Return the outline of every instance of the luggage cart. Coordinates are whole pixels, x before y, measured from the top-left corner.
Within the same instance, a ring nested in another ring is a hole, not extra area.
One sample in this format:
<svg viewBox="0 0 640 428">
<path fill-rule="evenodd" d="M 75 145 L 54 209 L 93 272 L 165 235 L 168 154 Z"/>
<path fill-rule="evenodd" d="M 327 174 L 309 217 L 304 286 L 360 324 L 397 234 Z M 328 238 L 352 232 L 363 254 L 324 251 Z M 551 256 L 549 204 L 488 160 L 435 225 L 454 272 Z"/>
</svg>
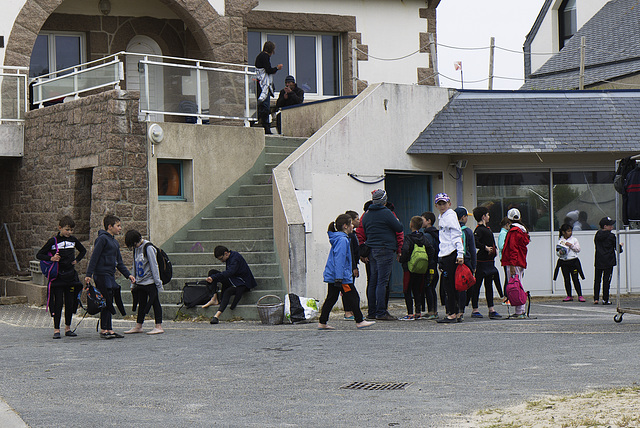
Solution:
<svg viewBox="0 0 640 428">
<path fill-rule="evenodd" d="M 625 313 L 640 315 L 640 308 L 625 308 L 621 307 L 621 284 L 620 277 L 621 279 L 620 268 L 620 235 L 627 235 L 640 234 L 640 230 L 624 229 L 620 231 L 620 225 L 622 221 L 621 215 L 620 198 L 620 194 L 615 190 L 616 229 L 615 227 L 616 235 L 616 259 L 617 263 L 616 268 L 617 283 L 616 304 L 616 315 L 614 315 L 614 322 L 621 323 Z M 638 161 L 640 159 L 640 155 L 631 156 L 631 159 Z M 617 171 L 620 160 L 615 160 L 615 171 Z M 627 276 L 627 282 L 628 280 L 628 274 Z"/>
</svg>

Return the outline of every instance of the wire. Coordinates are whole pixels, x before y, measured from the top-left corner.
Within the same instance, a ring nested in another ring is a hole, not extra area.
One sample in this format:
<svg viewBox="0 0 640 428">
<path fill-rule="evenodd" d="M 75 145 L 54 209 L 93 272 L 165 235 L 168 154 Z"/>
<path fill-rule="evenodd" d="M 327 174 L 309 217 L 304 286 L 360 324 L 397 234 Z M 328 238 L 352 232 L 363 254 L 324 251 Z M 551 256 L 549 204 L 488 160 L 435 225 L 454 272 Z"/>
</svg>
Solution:
<svg viewBox="0 0 640 428">
<path fill-rule="evenodd" d="M 376 184 L 380 182 L 384 181 L 385 177 L 383 174 L 383 176 L 379 176 L 380 178 L 376 180 L 372 181 L 365 181 L 357 177 L 359 176 L 355 175 L 357 174 L 347 173 L 348 176 L 361 183 L 366 184 Z"/>
</svg>

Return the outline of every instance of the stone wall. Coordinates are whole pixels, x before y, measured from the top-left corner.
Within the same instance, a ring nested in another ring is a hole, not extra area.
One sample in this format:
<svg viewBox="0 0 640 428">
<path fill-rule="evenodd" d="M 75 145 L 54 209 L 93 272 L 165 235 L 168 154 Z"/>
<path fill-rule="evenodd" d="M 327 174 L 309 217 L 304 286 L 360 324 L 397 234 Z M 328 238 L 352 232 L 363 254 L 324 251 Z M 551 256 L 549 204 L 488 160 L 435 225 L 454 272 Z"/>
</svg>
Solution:
<svg viewBox="0 0 640 428">
<path fill-rule="evenodd" d="M 8 223 L 21 267 L 25 269 L 37 250 L 56 232 L 59 217 L 68 214 L 74 217 L 79 238 L 84 239 L 90 256 L 92 244 L 102 226 L 104 214 L 111 213 L 121 218 L 124 230 L 135 228 L 148 237 L 147 219 L 148 215 L 148 181 L 145 124 L 138 122 L 138 93 L 113 90 L 99 94 L 29 112 L 25 121 L 25 154 L 22 159 L 5 161 L 1 164 L 0 205 L 2 209 L 2 221 Z M 4 235 L 0 240 L 0 273 L 15 273 L 15 266 Z M 130 264 L 129 252 L 123 251 L 126 263 Z M 79 268 L 84 272 L 86 260 Z"/>
</svg>

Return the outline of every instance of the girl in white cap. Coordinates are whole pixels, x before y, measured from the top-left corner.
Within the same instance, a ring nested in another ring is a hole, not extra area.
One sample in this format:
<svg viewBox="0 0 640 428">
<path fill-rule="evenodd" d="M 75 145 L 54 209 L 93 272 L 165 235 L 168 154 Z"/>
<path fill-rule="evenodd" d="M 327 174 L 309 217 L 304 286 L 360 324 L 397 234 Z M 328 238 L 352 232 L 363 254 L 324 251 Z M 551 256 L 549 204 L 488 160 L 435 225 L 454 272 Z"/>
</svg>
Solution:
<svg viewBox="0 0 640 428">
<path fill-rule="evenodd" d="M 529 233 L 524 225 L 522 224 L 520 211 L 516 208 L 511 208 L 506 215 L 511 222 L 511 227 L 506 237 L 502 255 L 501 264 L 506 267 L 507 273 L 509 277 L 516 276 L 521 282 L 524 275 L 524 271 L 527 266 L 526 258 L 527 256 L 527 246 L 530 241 Z M 515 306 L 515 318 L 521 319 L 525 319 L 525 304 Z"/>
</svg>

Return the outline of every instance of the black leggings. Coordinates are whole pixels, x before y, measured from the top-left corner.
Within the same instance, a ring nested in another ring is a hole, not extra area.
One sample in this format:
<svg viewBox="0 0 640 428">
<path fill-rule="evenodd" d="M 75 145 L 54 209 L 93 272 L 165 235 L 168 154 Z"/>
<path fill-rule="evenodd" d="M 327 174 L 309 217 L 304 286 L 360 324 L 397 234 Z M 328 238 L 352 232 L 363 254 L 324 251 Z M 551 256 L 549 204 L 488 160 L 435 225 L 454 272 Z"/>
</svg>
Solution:
<svg viewBox="0 0 640 428">
<path fill-rule="evenodd" d="M 70 327 L 73 314 L 75 313 L 77 308 L 75 286 L 66 284 L 56 285 L 52 284 L 50 289 L 49 300 L 49 309 L 54 322 L 54 329 L 59 330 L 60 326 L 63 303 L 65 310 L 65 325 Z"/>
<path fill-rule="evenodd" d="M 414 305 L 415 307 L 415 313 L 420 313 L 423 300 L 423 288 L 425 280 L 425 274 L 412 273 L 407 271 L 408 272 L 404 272 L 403 291 L 408 315 L 414 314 Z"/>
<path fill-rule="evenodd" d="M 159 296 L 157 288 L 155 284 L 151 284 L 147 285 L 137 285 L 135 289 L 137 294 L 138 302 L 137 324 L 143 324 L 146 315 L 151 306 L 153 307 L 155 322 L 157 324 L 162 324 L 162 308 L 159 300 Z"/>
<path fill-rule="evenodd" d="M 608 268 L 604 269 L 595 268 L 594 289 L 594 301 L 598 301 L 600 292 L 600 283 L 602 279 L 602 286 L 603 284 L 602 291 L 603 291 L 602 295 L 604 303 L 609 301 L 610 286 L 612 277 L 613 270 L 613 266 Z"/>
<path fill-rule="evenodd" d="M 445 301 L 446 311 L 448 315 L 454 315 L 464 310 L 464 306 L 460 309 L 459 300 L 459 294 L 455 288 L 455 274 L 457 265 L 456 263 L 457 253 L 455 251 L 448 255 L 440 258 L 440 267 L 443 272 L 441 282 L 441 288 L 444 288 L 445 296 Z"/>
<path fill-rule="evenodd" d="M 328 321 L 330 313 L 335 304 L 336 303 L 341 291 L 343 292 L 343 301 L 347 301 L 350 308 L 354 315 L 354 319 L 357 324 L 363 321 L 363 315 L 360 308 L 360 301 L 358 292 L 352 284 L 343 284 L 339 287 L 332 283 L 328 283 L 328 288 L 327 295 L 323 304 L 319 321 L 322 324 L 326 324 Z M 348 286 L 350 290 L 345 292 L 344 290 L 344 286 Z"/>
<path fill-rule="evenodd" d="M 500 287 L 498 271 L 495 268 L 493 261 L 488 262 L 477 262 L 476 279 L 476 283 L 467 293 L 467 305 L 471 300 L 472 308 L 478 310 L 479 302 L 480 289 L 484 283 L 486 301 L 489 308 L 494 306 L 493 282 L 496 282 L 498 291 L 500 291 Z"/>
<path fill-rule="evenodd" d="M 229 283 L 226 287 L 223 281 L 222 293 L 222 297 L 218 311 L 223 312 L 226 308 L 233 294 L 235 296 L 233 301 L 230 306 L 231 311 L 232 309 L 233 311 L 238 304 L 243 294 L 249 290 L 245 285 L 234 286 Z"/>
<path fill-rule="evenodd" d="M 571 287 L 571 280 L 573 280 L 573 283 L 578 296 L 582 296 L 582 292 L 580 283 L 577 263 L 573 260 L 569 260 L 565 261 L 560 261 L 560 265 L 561 269 L 564 279 L 564 283 L 567 296 L 572 296 Z"/>
</svg>

